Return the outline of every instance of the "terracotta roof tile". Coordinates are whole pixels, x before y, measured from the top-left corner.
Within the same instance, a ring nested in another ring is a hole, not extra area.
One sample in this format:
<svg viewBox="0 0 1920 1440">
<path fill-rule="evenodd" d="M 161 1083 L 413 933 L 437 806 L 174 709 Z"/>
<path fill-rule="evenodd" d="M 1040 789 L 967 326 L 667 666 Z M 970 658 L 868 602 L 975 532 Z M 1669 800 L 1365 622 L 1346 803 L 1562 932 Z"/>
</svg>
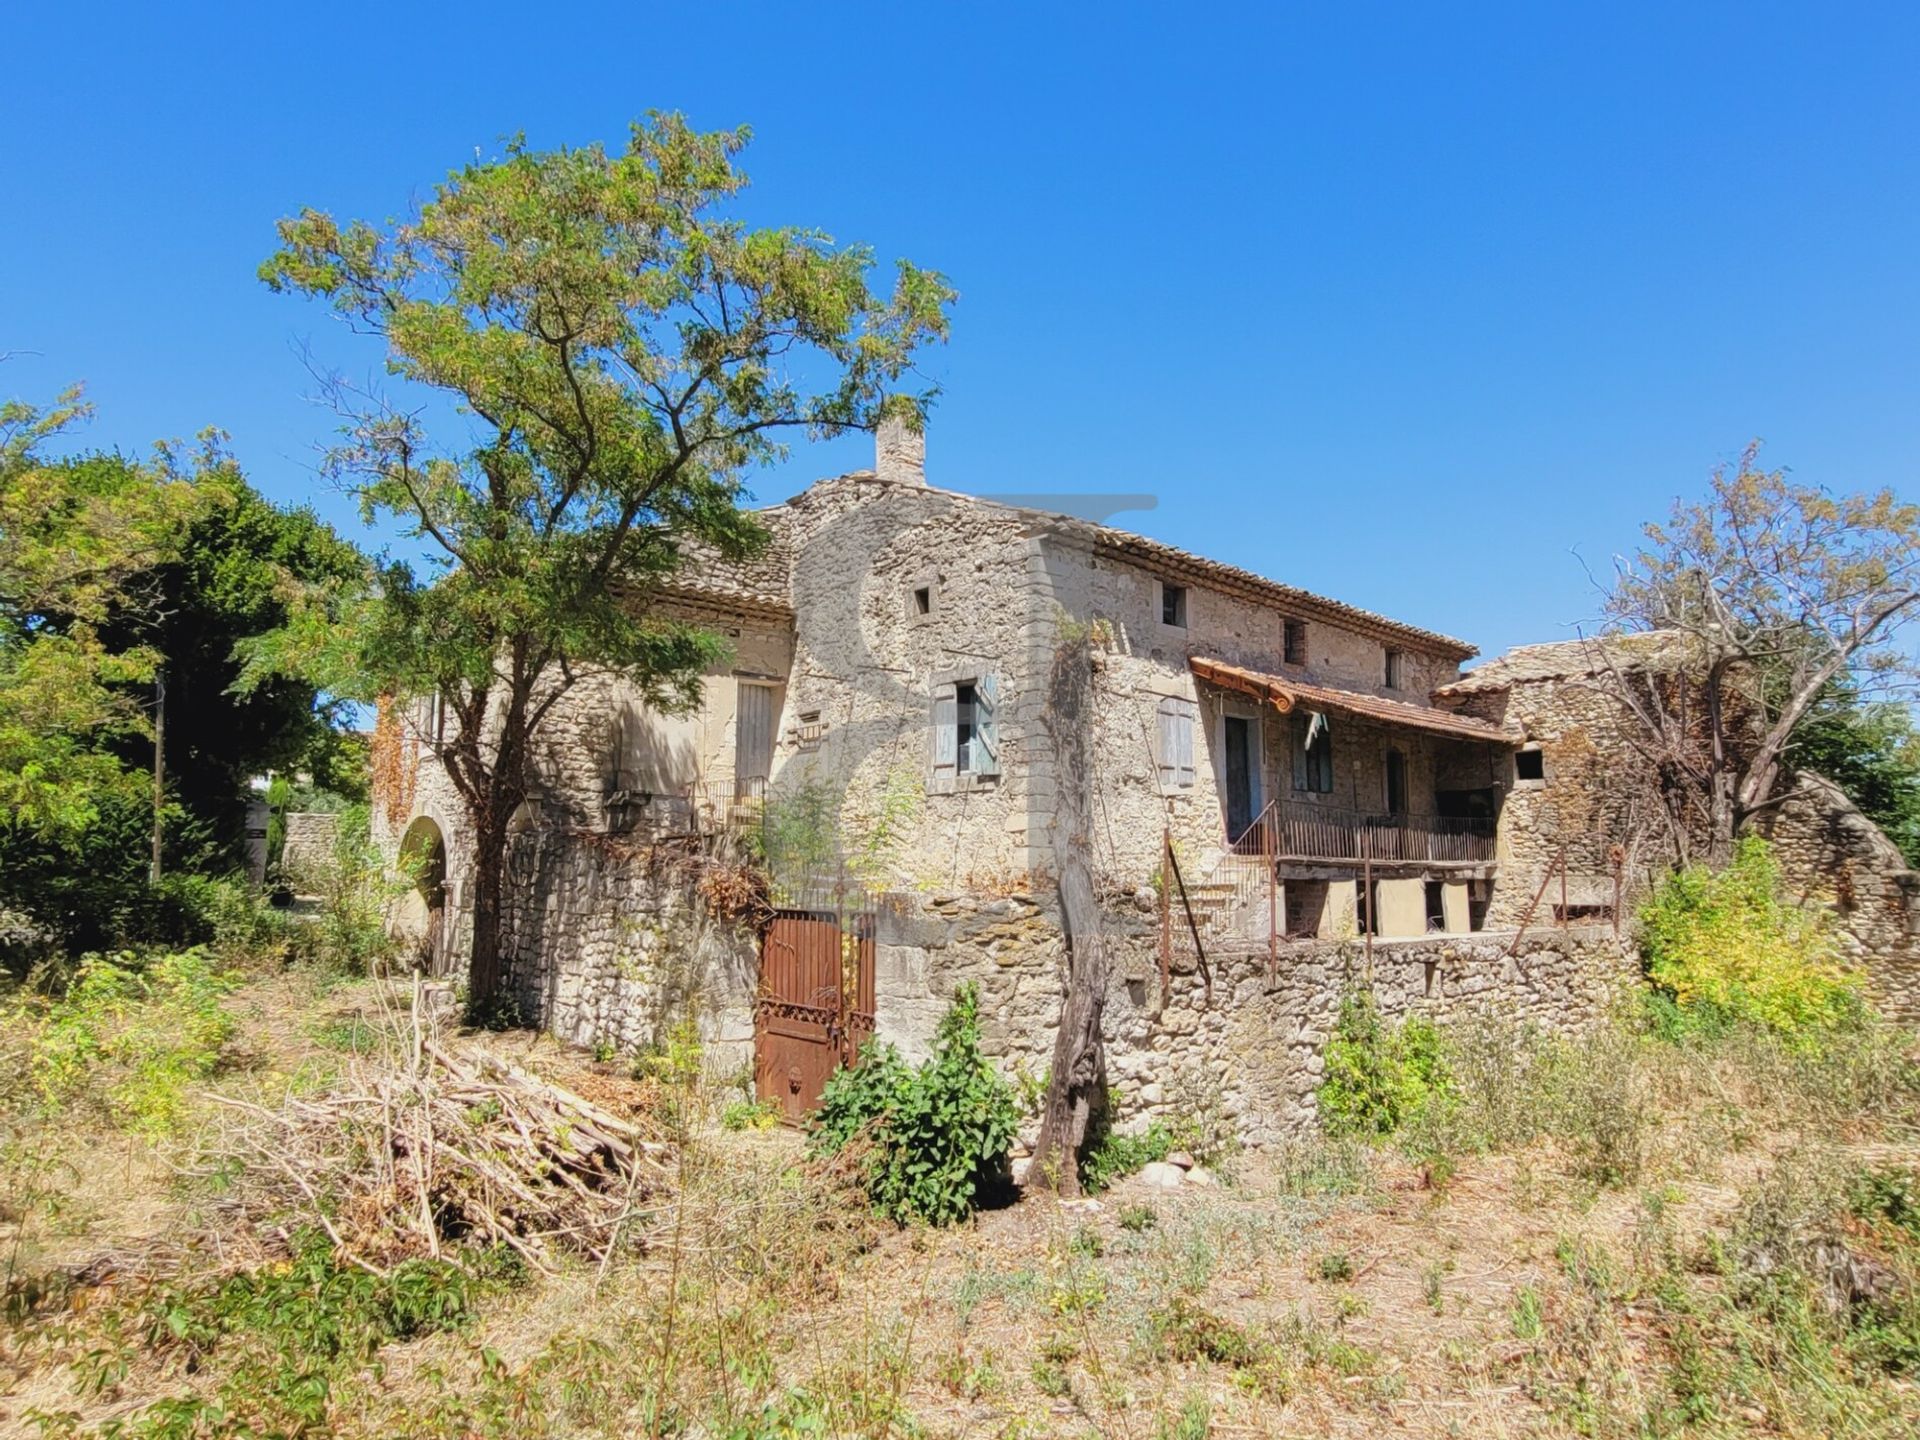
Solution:
<svg viewBox="0 0 1920 1440">
<path fill-rule="evenodd" d="M 1503 744 L 1518 744 L 1522 736 L 1487 721 L 1414 703 L 1308 683 L 1288 677 L 1270 675 L 1204 657 L 1194 657 L 1188 662 L 1197 679 L 1256 696 L 1286 713 L 1299 707 L 1331 709 L 1390 725 Z"/>
</svg>

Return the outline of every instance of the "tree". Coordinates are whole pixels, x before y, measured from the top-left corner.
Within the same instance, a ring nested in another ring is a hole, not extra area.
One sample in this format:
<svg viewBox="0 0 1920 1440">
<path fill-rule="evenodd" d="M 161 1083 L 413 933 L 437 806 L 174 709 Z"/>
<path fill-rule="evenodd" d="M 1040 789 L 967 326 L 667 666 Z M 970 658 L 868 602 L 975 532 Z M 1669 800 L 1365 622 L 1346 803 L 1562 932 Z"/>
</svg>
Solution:
<svg viewBox="0 0 1920 1440">
<path fill-rule="evenodd" d="M 1920 866 L 1920 736 L 1909 704 L 1894 700 L 1864 701 L 1848 686 L 1836 683 L 1816 703 L 1788 746 L 1787 763 L 1792 770 L 1817 773 L 1838 784 L 1863 814 L 1873 821 L 1915 866 Z"/>
<path fill-rule="evenodd" d="M 720 638 L 662 613 L 652 600 L 690 550 L 737 559 L 765 542 L 758 526 L 737 508 L 745 470 L 782 454 L 780 436 L 873 428 L 887 409 L 917 422 L 928 395 L 892 394 L 920 344 L 945 336 L 953 293 L 940 276 L 902 262 L 888 298 L 869 289 L 870 252 L 803 229 L 753 228 L 717 212 L 747 183 L 735 163 L 748 132 L 696 133 L 677 115 L 637 123 L 622 154 L 594 147 L 535 152 L 516 140 L 501 159 L 456 171 L 409 220 L 382 228 L 307 211 L 280 223 L 281 247 L 261 268 L 269 286 L 323 299 L 349 323 L 384 340 L 391 375 L 452 397 L 464 418 L 448 424 L 335 385 L 345 424 L 328 469 L 360 495 L 366 515 L 394 515 L 435 560 L 424 579 L 405 561 L 388 561 L 372 600 L 288 628 L 285 651 L 361 677 L 362 689 L 405 698 L 437 694 L 454 724 L 438 756 L 466 811 L 473 862 L 469 999 L 483 1005 L 498 988 L 503 869 L 509 821 L 528 794 L 531 748 L 546 718 L 587 666 L 620 673 L 663 710 L 694 703 L 701 669 L 724 648 Z M 331 637 L 350 637 L 349 663 Z"/>
<path fill-rule="evenodd" d="M 45 448 L 87 413 L 74 391 L 49 411 L 16 404 L 0 413 L 0 836 L 0 898 L 32 913 L 78 949 L 175 934 L 179 929 L 168 894 L 148 893 L 148 838 L 158 820 L 170 855 L 201 871 L 221 872 L 238 861 L 249 776 L 274 765 L 322 766 L 344 742 L 313 685 L 289 678 L 245 696 L 235 693 L 237 643 L 286 622 L 289 584 L 315 584 L 361 573 L 362 557 L 306 511 L 281 511 L 257 495 L 212 435 L 192 452 L 163 447 L 146 463 L 113 453 L 50 459 Z M 150 778 L 155 734 L 148 707 L 156 672 L 164 665 L 168 680 L 167 787 L 157 808 Z"/>
<path fill-rule="evenodd" d="M 1103 1119 L 1108 1095 L 1101 1022 L 1109 974 L 1101 914 L 1088 864 L 1094 788 L 1090 728 L 1093 664 L 1089 634 L 1077 626 L 1061 640 L 1052 662 L 1044 724 L 1053 742 L 1057 791 L 1053 817 L 1058 899 L 1069 958 L 1061 1016 L 1027 1182 L 1070 1197 L 1080 1193 L 1079 1154 L 1097 1120 Z"/>
<path fill-rule="evenodd" d="M 1733 838 L 1749 818 L 1793 792 L 1783 782 L 1791 745 L 1823 694 L 1839 682 L 1882 691 L 1914 673 L 1912 656 L 1900 646 L 1905 626 L 1920 610 L 1920 506 L 1899 501 L 1891 491 L 1836 497 L 1824 489 L 1791 484 L 1783 471 L 1761 470 L 1755 445 L 1731 468 L 1716 469 L 1705 502 L 1676 504 L 1669 522 L 1646 527 L 1647 546 L 1620 566 L 1605 608 L 1610 620 L 1625 630 L 1661 632 L 1667 682 L 1656 681 L 1647 667 L 1612 667 L 1613 689 L 1640 724 L 1641 738 L 1679 790 L 1718 860 L 1729 855 Z"/>
<path fill-rule="evenodd" d="M 134 688 L 151 680 L 158 656 L 145 644 L 113 644 L 103 632 L 119 617 L 154 613 L 162 598 L 149 582 L 153 567 L 171 553 L 193 500 L 190 482 L 176 472 L 129 467 L 100 473 L 48 461 L 42 448 L 89 415 L 77 388 L 46 410 L 15 401 L 0 407 L 0 831 L 59 840 L 82 833 L 98 818 L 102 804 L 125 796 L 131 777 L 109 746 L 116 741 L 151 741 L 151 727 Z"/>
</svg>

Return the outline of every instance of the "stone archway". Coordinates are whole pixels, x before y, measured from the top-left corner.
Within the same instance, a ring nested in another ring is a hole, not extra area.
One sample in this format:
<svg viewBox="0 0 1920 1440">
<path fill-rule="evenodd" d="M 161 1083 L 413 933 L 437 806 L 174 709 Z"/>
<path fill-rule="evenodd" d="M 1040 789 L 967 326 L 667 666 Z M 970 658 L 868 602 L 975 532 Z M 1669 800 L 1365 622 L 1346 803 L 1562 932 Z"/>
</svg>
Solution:
<svg viewBox="0 0 1920 1440">
<path fill-rule="evenodd" d="M 399 866 L 413 883 L 398 905 L 394 929 L 399 939 L 413 941 L 421 967 L 429 974 L 440 975 L 445 971 L 450 941 L 447 899 L 447 861 L 445 837 L 437 821 L 425 815 L 415 818 L 403 834 L 398 853 Z"/>
</svg>

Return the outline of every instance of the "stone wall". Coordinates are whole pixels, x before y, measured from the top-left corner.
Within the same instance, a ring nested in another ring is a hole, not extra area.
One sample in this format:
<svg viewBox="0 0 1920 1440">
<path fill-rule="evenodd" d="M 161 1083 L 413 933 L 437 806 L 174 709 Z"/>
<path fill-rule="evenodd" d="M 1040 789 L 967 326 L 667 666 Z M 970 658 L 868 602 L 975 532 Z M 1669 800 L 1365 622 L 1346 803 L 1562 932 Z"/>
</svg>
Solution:
<svg viewBox="0 0 1920 1440">
<path fill-rule="evenodd" d="M 1168 1004 L 1161 1006 L 1153 916 L 1123 911 L 1108 918 L 1113 983 L 1104 1012 L 1107 1060 L 1123 1127 L 1213 1103 L 1249 1143 L 1273 1142 L 1312 1129 L 1323 1054 L 1345 988 L 1364 979 L 1368 954 L 1359 944 L 1322 942 L 1286 945 L 1270 978 L 1265 954 L 1210 956 L 1211 987 L 1190 959 L 1178 960 Z M 938 1018 L 959 983 L 978 982 L 982 997 L 984 1047 L 1010 1072 L 1046 1076 L 1059 1017 L 1065 949 L 1055 917 L 1030 895 L 986 899 L 955 894 L 905 902 L 883 915 L 878 950 L 879 1034 L 914 1059 L 925 1056 Z M 1384 1014 L 1395 1019 L 1417 1013 L 1442 1021 L 1483 1014 L 1569 1034 L 1591 1026 L 1638 980 L 1638 959 L 1608 928 L 1532 931 L 1511 960 L 1504 955 L 1512 935 L 1446 936 L 1375 943 L 1371 960 L 1374 993 Z"/>
<path fill-rule="evenodd" d="M 1787 884 L 1803 902 L 1823 903 L 1832 909 L 1851 952 L 1865 965 L 1871 995 L 1885 1013 L 1920 1022 L 1920 877 L 1884 833 L 1854 806 L 1838 786 L 1820 776 L 1804 773 L 1794 778 L 1795 797 L 1763 814 L 1755 828 L 1772 842 Z"/>
<path fill-rule="evenodd" d="M 294 812 L 283 815 L 285 828 L 280 860 L 280 870 L 297 889 L 312 891 L 336 866 L 337 814 L 324 812 Z"/>
<path fill-rule="evenodd" d="M 577 1045 L 607 1045 L 624 1054 L 660 1048 L 678 1024 L 691 1018 L 698 1027 L 711 1065 L 729 1075 L 751 1065 L 758 943 L 748 927 L 715 919 L 695 897 L 685 877 L 649 868 L 642 853 L 591 834 L 545 829 L 516 837 L 510 857 L 505 953 L 508 986 L 528 1020 Z"/>
</svg>

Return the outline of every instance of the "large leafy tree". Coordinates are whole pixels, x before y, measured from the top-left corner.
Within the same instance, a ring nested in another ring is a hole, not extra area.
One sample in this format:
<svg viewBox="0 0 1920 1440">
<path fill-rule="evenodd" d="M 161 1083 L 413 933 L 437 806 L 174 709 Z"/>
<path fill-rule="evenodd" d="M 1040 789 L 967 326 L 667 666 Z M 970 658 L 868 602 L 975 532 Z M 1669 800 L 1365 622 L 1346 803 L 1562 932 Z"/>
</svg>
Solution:
<svg viewBox="0 0 1920 1440">
<path fill-rule="evenodd" d="M 236 693 L 239 642 L 284 624 L 297 587 L 349 580 L 365 570 L 365 560 L 308 512 L 276 509 L 252 489 L 214 437 L 191 449 L 162 448 L 147 462 L 115 454 L 50 455 L 87 411 L 75 392 L 44 411 L 16 402 L 0 412 L 0 902 L 29 911 L 79 949 L 161 934 L 171 924 L 167 897 L 147 887 L 149 835 L 154 823 L 152 682 L 163 669 L 168 682 L 167 787 L 161 811 L 169 856 L 192 868 L 221 871 L 238 859 L 249 776 L 274 767 L 322 768 L 343 743 L 329 703 L 305 680 L 284 677 L 244 695 Z"/>
<path fill-rule="evenodd" d="M 1784 471 L 1762 469 L 1751 446 L 1734 466 L 1717 470 L 1704 501 L 1676 504 L 1668 523 L 1648 525 L 1643 549 L 1621 565 L 1607 603 L 1608 616 L 1623 629 L 1662 632 L 1671 665 L 1666 683 L 1621 670 L 1612 675 L 1619 695 L 1640 722 L 1640 741 L 1662 774 L 1671 778 L 1690 828 L 1702 832 L 1717 857 L 1729 854 L 1733 838 L 1751 817 L 1793 793 L 1787 781 L 1793 743 L 1837 685 L 1873 700 L 1905 685 L 1915 673 L 1907 626 L 1920 612 L 1920 506 L 1900 500 L 1891 490 L 1844 496 L 1791 482 Z"/>
<path fill-rule="evenodd" d="M 546 718 L 585 666 L 616 670 L 662 707 L 691 701 L 719 639 L 660 613 L 650 600 L 695 544 L 722 558 L 746 556 L 764 537 L 738 507 L 744 471 L 781 454 L 782 437 L 872 427 L 888 405 L 916 418 L 926 398 L 901 385 L 917 347 L 945 335 L 952 292 L 939 275 L 901 262 L 889 293 L 871 289 L 872 253 L 803 229 L 751 227 L 724 212 L 747 182 L 735 163 L 748 132 L 701 133 L 671 114 L 634 125 L 627 147 L 535 151 L 516 141 L 501 159 L 458 170 L 406 221 L 378 226 L 307 211 L 281 222 L 281 247 L 261 268 L 271 287 L 322 298 L 354 327 L 382 338 L 393 377 L 453 397 L 460 416 L 446 420 L 335 386 L 346 421 L 329 469 L 359 494 L 368 516 L 393 515 L 433 558 L 424 571 L 400 560 L 385 565 L 374 604 L 327 612 L 287 631 L 282 655 L 359 677 L 363 693 L 440 697 L 454 724 L 438 758 L 466 808 L 473 865 L 470 997 L 483 1004 L 499 986 L 502 879 L 509 820 L 528 794 L 531 748 Z"/>
<path fill-rule="evenodd" d="M 0 833 L 62 842 L 82 833 L 98 818 L 101 805 L 124 798 L 136 784 L 110 745 L 150 737 L 150 723 L 134 688 L 151 679 L 159 656 L 151 647 L 106 635 L 118 619 L 156 614 L 164 599 L 149 581 L 153 568 L 172 553 L 193 500 L 191 483 L 170 468 L 79 469 L 47 458 L 46 448 L 88 415 L 88 409 L 75 389 L 44 410 L 15 400 L 0 408 Z"/>
</svg>

